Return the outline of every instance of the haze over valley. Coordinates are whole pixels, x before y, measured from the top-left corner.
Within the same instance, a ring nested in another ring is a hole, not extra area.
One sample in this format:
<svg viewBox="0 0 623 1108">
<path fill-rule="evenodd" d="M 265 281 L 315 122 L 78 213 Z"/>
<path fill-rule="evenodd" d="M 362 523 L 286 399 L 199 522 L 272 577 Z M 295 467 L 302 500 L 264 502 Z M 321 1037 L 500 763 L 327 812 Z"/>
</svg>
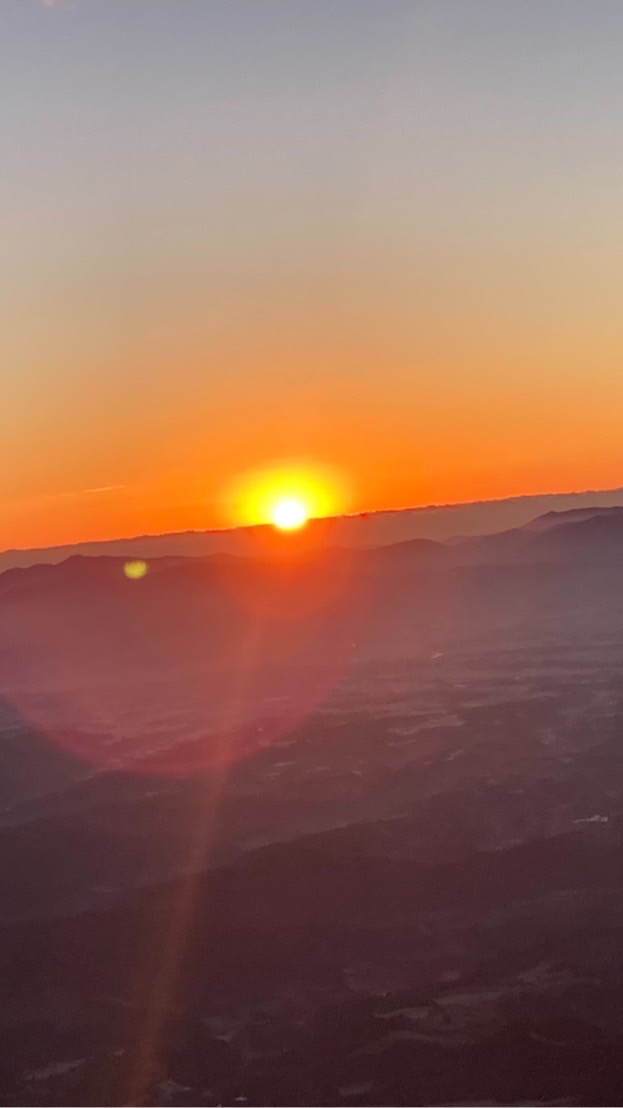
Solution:
<svg viewBox="0 0 623 1108">
<path fill-rule="evenodd" d="M 617 997 L 623 912 L 623 784 L 621 754 L 623 627 L 623 507 L 596 507 L 545 514 L 514 530 L 441 544 L 421 539 L 371 548 L 273 546 L 254 557 L 154 558 L 142 579 L 128 579 L 123 558 L 78 556 L 59 564 L 9 570 L 0 576 L 2 730 L 0 848 L 4 1041 L 13 1044 L 3 1066 L 3 1103 L 126 1103 L 139 1095 L 153 1103 L 360 1104 L 539 1101 L 613 1103 L 622 1030 Z"/>
<path fill-rule="evenodd" d="M 0 0 L 0 240 L 2 244 L 0 457 L 0 1107 L 324 1108 L 616 1106 L 623 1090 L 623 434 L 621 219 L 623 148 L 623 2 L 613 0 Z"/>
</svg>

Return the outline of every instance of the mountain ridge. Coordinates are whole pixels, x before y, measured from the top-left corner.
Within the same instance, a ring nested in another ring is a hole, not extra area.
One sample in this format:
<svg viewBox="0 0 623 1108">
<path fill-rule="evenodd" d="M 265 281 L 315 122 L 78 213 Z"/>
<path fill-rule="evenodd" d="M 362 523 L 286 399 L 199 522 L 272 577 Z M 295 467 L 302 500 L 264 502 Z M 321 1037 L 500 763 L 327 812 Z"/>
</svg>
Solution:
<svg viewBox="0 0 623 1108">
<path fill-rule="evenodd" d="M 509 565 L 551 560 L 564 554 L 567 542 L 567 555 L 573 555 L 579 547 L 591 555 L 591 543 L 600 542 L 600 549 L 592 550 L 593 560 L 623 556 L 623 506 L 597 506 L 593 509 L 574 509 L 539 516 L 518 528 L 445 542 L 419 537 L 379 546 L 309 545 L 293 546 L 291 536 L 275 536 L 270 543 L 265 542 L 245 554 L 216 551 L 205 555 L 162 555 L 148 559 L 149 573 L 195 568 L 271 565 L 281 560 L 302 564 L 334 557 L 350 557 L 355 561 L 392 565 L 407 564 L 415 557 L 437 568 L 485 565 Z M 134 559 L 130 551 L 111 555 L 75 553 L 56 563 L 43 562 L 0 570 L 0 599 L 13 591 L 11 587 L 33 583 L 43 586 L 65 580 L 86 578 L 92 581 L 111 579 L 113 571 L 120 578 L 126 562 Z M 613 550 L 607 546 L 611 539 Z"/>
<path fill-rule="evenodd" d="M 385 509 L 338 517 L 325 523 L 340 543 L 346 539 L 349 545 L 384 545 L 419 537 L 445 541 L 459 535 L 467 537 L 500 531 L 526 523 L 549 507 L 553 509 L 589 508 L 600 504 L 604 507 L 623 505 L 623 486 L 615 489 L 531 495 L 453 504 L 396 509 Z M 255 528 L 188 530 L 157 535 L 148 534 L 27 549 L 8 549 L 0 552 L 0 570 L 35 564 L 60 562 L 75 554 L 94 556 L 98 554 L 150 558 L 168 554 L 196 556 L 213 552 L 243 553 L 254 545 L 254 536 L 269 528 Z"/>
</svg>

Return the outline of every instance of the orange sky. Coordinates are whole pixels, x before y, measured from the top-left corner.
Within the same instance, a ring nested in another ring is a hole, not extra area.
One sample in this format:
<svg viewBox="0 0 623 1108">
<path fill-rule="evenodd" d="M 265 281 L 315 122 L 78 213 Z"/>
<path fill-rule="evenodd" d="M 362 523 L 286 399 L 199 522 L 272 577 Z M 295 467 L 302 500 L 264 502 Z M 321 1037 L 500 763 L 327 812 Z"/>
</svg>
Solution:
<svg viewBox="0 0 623 1108">
<path fill-rule="evenodd" d="M 56 9 L 8 0 L 1 12 L 0 61 L 15 114 L 5 137 L 0 221 L 3 243 L 0 547 L 42 545 L 227 524 L 222 498 L 239 473 L 294 457 L 336 468 L 351 487 L 343 506 L 349 511 L 622 485 L 623 325 L 621 268 L 623 71 L 613 43 L 623 30 L 623 9 L 605 2 L 493 0 L 352 0 L 297 3 L 186 0 L 183 20 L 177 0 L 137 0 L 126 6 L 99 0 Z"/>
</svg>

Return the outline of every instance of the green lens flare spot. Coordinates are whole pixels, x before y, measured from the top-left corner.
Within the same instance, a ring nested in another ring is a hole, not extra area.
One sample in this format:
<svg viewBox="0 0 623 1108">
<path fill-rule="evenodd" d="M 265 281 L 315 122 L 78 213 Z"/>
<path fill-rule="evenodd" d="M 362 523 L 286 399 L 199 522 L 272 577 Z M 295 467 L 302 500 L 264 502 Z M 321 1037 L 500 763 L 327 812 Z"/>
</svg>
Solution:
<svg viewBox="0 0 623 1108">
<path fill-rule="evenodd" d="M 141 560 L 127 561 L 122 569 L 126 577 L 131 580 L 137 580 L 142 578 L 148 573 L 148 566 L 146 562 Z"/>
</svg>

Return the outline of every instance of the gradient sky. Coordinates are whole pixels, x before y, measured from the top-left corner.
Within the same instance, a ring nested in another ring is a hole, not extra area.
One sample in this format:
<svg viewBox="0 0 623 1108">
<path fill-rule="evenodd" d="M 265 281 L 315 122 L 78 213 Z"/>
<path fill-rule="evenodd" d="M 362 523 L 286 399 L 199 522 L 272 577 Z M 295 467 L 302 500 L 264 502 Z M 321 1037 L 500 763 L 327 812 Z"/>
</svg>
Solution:
<svg viewBox="0 0 623 1108">
<path fill-rule="evenodd" d="M 618 0 L 123 0 L 2 0 L 0 7 L 0 220 L 1 264 L 0 547 L 39 545 L 222 524 L 221 492 L 241 470 L 298 455 L 341 469 L 352 481 L 354 510 L 623 484 L 623 4 Z"/>
</svg>

